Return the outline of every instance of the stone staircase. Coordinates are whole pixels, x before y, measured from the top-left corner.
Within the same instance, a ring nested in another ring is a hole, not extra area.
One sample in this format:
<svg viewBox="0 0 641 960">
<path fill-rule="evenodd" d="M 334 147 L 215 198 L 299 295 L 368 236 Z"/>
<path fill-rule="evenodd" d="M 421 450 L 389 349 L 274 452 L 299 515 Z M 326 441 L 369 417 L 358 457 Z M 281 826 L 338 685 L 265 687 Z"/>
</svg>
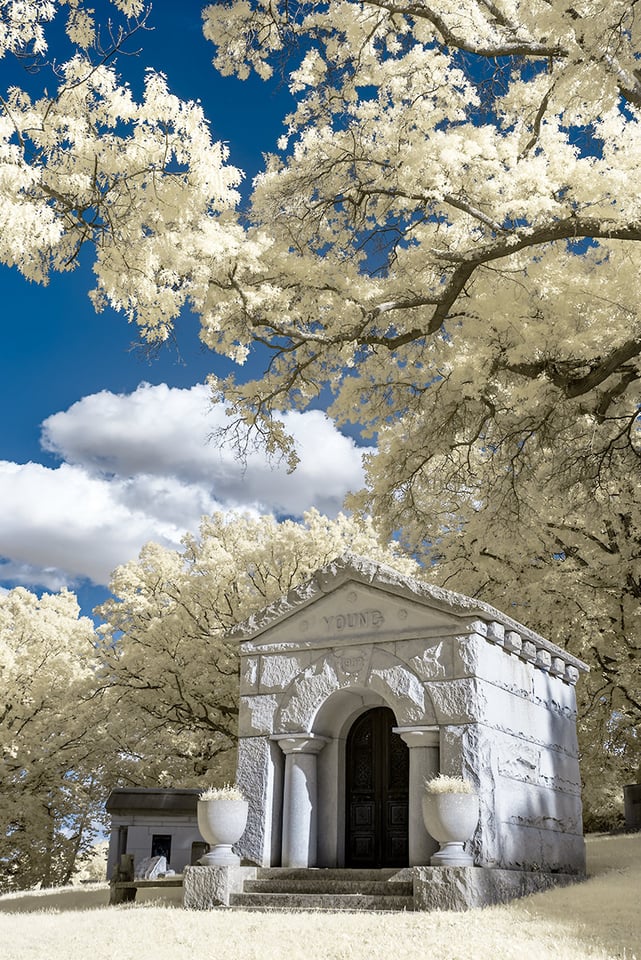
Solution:
<svg viewBox="0 0 641 960">
<path fill-rule="evenodd" d="M 414 910 L 412 874 L 410 870 L 396 869 L 335 869 L 317 868 L 305 869 L 283 868 L 258 868 L 256 879 L 245 880 L 242 893 L 231 894 L 230 906 L 239 909 L 267 911 L 271 910 L 304 911 L 410 911 Z"/>
</svg>

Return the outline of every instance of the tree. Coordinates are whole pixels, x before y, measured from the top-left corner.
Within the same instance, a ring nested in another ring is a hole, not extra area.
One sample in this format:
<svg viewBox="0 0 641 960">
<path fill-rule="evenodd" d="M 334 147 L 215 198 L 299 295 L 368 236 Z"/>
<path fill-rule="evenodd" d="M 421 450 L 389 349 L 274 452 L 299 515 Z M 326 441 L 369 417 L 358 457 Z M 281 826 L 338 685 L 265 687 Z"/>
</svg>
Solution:
<svg viewBox="0 0 641 960">
<path fill-rule="evenodd" d="M 102 816 L 101 772 L 105 760 L 99 713 L 93 694 L 95 690 L 94 652 L 95 638 L 92 621 L 80 616 L 75 596 L 68 591 L 39 598 L 21 587 L 0 597 L 0 674 L 3 689 L 0 698 L 0 891 L 37 885 L 50 886 L 69 882 L 77 858 L 90 848 L 96 836 L 96 824 Z"/>
<path fill-rule="evenodd" d="M 470 446 L 478 436 L 507 447 L 504 459 L 560 405 L 603 425 L 607 444 L 614 415 L 621 432 L 629 422 L 627 397 L 635 398 L 636 362 L 641 342 L 634 325 L 639 228 L 634 179 L 641 83 L 634 73 L 638 24 L 635 4 L 587 0 L 576 9 L 545 0 L 532 3 L 440 0 L 438 4 L 367 3 L 214 5 L 206 9 L 206 32 L 217 44 L 215 64 L 223 71 L 270 73 L 274 61 L 298 43 L 303 63 L 290 77 L 300 102 L 289 122 L 290 153 L 271 157 L 254 194 L 253 219 L 269 227 L 273 240 L 261 275 L 244 277 L 236 271 L 218 311 L 242 342 L 267 341 L 274 351 L 268 378 L 250 383 L 220 385 L 250 421 L 263 424 L 277 406 L 306 403 L 332 381 L 337 398 L 333 411 L 339 421 L 351 420 L 391 437 L 422 450 L 436 401 L 434 383 L 441 383 L 439 427 L 447 429 L 441 447 Z M 387 489 L 411 479 L 417 467 L 406 455 Z M 219 350 L 223 335 L 205 328 L 206 343 Z M 561 305 L 568 329 L 555 328 Z"/>
<path fill-rule="evenodd" d="M 202 520 L 199 537 L 186 536 L 182 552 L 149 543 L 138 559 L 115 570 L 111 586 L 114 596 L 100 608 L 105 621 L 96 634 L 92 621 L 80 616 L 76 597 L 69 591 L 39 597 L 20 587 L 0 597 L 0 815 L 0 891 L 65 884 L 92 858 L 99 824 L 105 825 L 104 801 L 111 787 L 121 784 L 181 786 L 234 778 L 238 701 L 238 643 L 226 636 L 229 628 L 308 578 L 318 567 L 348 550 L 365 553 L 411 574 L 417 566 L 392 545 L 382 546 L 371 524 L 341 516 L 331 521 L 312 510 L 301 523 L 218 514 Z"/>
<path fill-rule="evenodd" d="M 370 462 L 371 505 L 380 516 L 393 504 L 393 523 L 416 504 L 414 489 L 437 475 L 444 491 L 483 487 L 480 468 L 508 489 L 528 458 L 554 450 L 556 472 L 567 489 L 575 476 L 600 477 L 614 455 L 622 472 L 636 469 L 639 334 L 637 316 L 639 214 L 636 188 L 641 80 L 636 76 L 637 11 L 627 0 L 584 0 L 574 8 L 551 0 L 439 0 L 439 4 L 380 2 L 282 5 L 240 1 L 205 8 L 205 34 L 216 43 L 215 65 L 224 73 L 271 75 L 274 65 L 293 68 L 288 81 L 298 101 L 279 155 L 271 156 L 255 190 L 250 222 L 244 231 L 233 213 L 239 173 L 225 164 L 225 148 L 211 142 L 202 110 L 171 97 L 162 78 L 150 73 L 144 100 L 137 104 L 107 62 L 141 21 L 122 29 L 106 51 L 83 4 L 74 1 L 68 31 L 76 52 L 64 67 L 57 96 L 34 103 L 15 89 L 3 107 L 4 149 L 11 173 L 4 196 L 19 205 L 21 216 L 8 216 L 3 258 L 40 280 L 52 269 L 72 266 L 82 244 L 97 244 L 98 305 L 108 302 L 136 319 L 148 341 L 165 339 L 185 302 L 201 314 L 203 339 L 212 349 L 242 361 L 253 346 L 267 347 L 271 362 L 258 381 L 211 380 L 236 412 L 295 463 L 296 453 L 274 411 L 315 402 L 328 385 L 336 396 L 331 412 L 339 423 L 351 421 L 379 439 L 380 455 Z M 57 5 L 33 4 L 29 31 L 11 22 L 2 50 L 13 54 L 46 49 L 45 22 Z M 127 15 L 144 16 L 138 0 L 114 0 L 114 6 Z"/>
<path fill-rule="evenodd" d="M 641 774 L 641 745 L 638 734 L 641 711 L 640 576 L 641 535 L 638 523 L 639 482 L 634 475 L 600 484 L 590 499 L 578 481 L 562 499 L 557 493 L 548 501 L 536 475 L 523 484 L 518 503 L 518 516 L 507 531 L 500 503 L 478 502 L 469 508 L 464 522 L 444 539 L 441 556 L 431 573 L 441 583 L 484 597 L 591 664 L 591 672 L 579 683 L 579 736 L 581 746 L 585 820 L 588 827 L 601 829 L 615 825 L 622 815 L 622 784 L 636 782 Z"/>
<path fill-rule="evenodd" d="M 276 413 L 334 397 L 330 412 L 339 424 L 353 422 L 378 445 L 368 464 L 368 488 L 352 505 L 372 513 L 428 559 L 436 575 L 469 592 L 501 597 L 506 575 L 514 593 L 529 597 L 528 621 L 565 639 L 579 634 L 595 671 L 585 708 L 599 713 L 599 729 L 631 730 L 638 719 L 634 602 L 638 571 L 639 373 L 641 326 L 638 313 L 641 224 L 638 195 L 641 89 L 638 4 L 629 0 L 450 0 L 287 3 L 239 0 L 205 8 L 205 35 L 216 44 L 215 64 L 224 74 L 284 73 L 297 100 L 282 141 L 255 185 L 251 210 L 243 224 L 233 210 L 238 174 L 211 140 L 199 107 L 177 102 L 154 74 L 142 103 L 135 103 L 105 59 L 125 35 L 104 52 L 86 29 L 69 28 L 77 50 L 67 63 L 57 97 L 32 104 L 22 92 L 8 96 L 2 117 L 9 217 L 0 256 L 35 278 L 71 265 L 85 242 L 98 242 L 96 300 L 126 311 L 150 341 L 165 339 L 185 303 L 201 315 L 201 338 L 213 350 L 242 362 L 257 346 L 269 355 L 264 375 L 252 381 L 212 379 L 212 388 L 229 403 L 231 435 L 245 443 L 245 422 L 294 466 L 297 454 Z M 559 575 L 571 599 L 550 629 Z M 9 29 L 6 51 L 23 53 L 31 38 Z M 117 0 L 121 12 L 141 17 L 140 5 Z M 608 559 L 612 574 L 601 574 L 599 557 Z"/>
<path fill-rule="evenodd" d="M 218 514 L 202 519 L 199 536 L 186 535 L 182 552 L 151 543 L 144 547 L 138 559 L 116 569 L 110 586 L 114 597 L 100 607 L 104 677 L 111 705 L 109 732 L 120 749 L 122 778 L 139 785 L 175 784 L 183 786 L 234 779 L 238 705 L 238 641 L 227 636 L 229 629 L 309 578 L 319 567 L 347 551 L 366 554 L 408 573 L 417 569 L 414 561 L 403 558 L 394 545 L 382 545 L 370 524 L 341 516 L 332 521 L 312 510 L 299 522 Z"/>
<path fill-rule="evenodd" d="M 374 504 L 381 513 L 383 496 L 404 500 L 416 479 L 443 461 L 455 485 L 472 459 L 492 460 L 498 476 L 532 446 L 572 444 L 571 463 L 591 476 L 614 449 L 636 467 L 637 362 L 641 345 L 636 319 L 639 218 L 636 188 L 641 80 L 636 74 L 637 5 L 626 0 L 584 0 L 574 8 L 552 0 L 439 0 L 438 4 L 381 2 L 218 4 L 205 9 L 205 34 L 217 44 L 215 64 L 224 73 L 271 75 L 273 64 L 291 65 L 290 86 L 298 101 L 278 156 L 271 157 L 254 193 L 252 224 L 244 231 L 232 214 L 240 173 L 226 165 L 226 150 L 211 140 L 201 109 L 171 97 L 162 78 L 150 73 L 144 99 L 138 104 L 107 63 L 144 19 L 122 28 L 106 50 L 82 1 L 73 0 L 67 32 L 75 53 L 63 67 L 57 96 L 34 101 L 14 87 L 3 106 L 1 153 L 8 164 L 3 258 L 36 279 L 74 264 L 83 244 L 96 244 L 97 305 L 109 302 L 138 321 L 147 340 L 165 339 L 185 302 L 201 314 L 203 342 L 241 362 L 256 343 L 271 350 L 271 363 L 259 381 L 214 383 L 236 410 L 295 461 L 295 453 L 273 411 L 314 402 L 328 384 L 336 394 L 333 415 L 380 436 L 383 455 L 370 470 Z M 46 51 L 46 25 L 57 5 L 32 3 L 27 21 L 11 7 L 1 53 L 23 56 Z M 115 9 L 143 18 L 141 0 L 113 0 Z"/>
<path fill-rule="evenodd" d="M 521 598 L 523 620 L 585 657 L 594 669 L 582 692 L 584 773 L 602 781 L 604 768 L 616 766 L 618 779 L 639 775 L 639 668 L 639 358 L 641 347 L 638 286 L 641 228 L 635 185 L 640 139 L 639 17 L 636 3 L 590 0 L 572 5 L 548 0 L 328 3 L 278 4 L 258 2 L 208 6 L 205 31 L 217 45 L 215 63 L 224 72 L 269 72 L 296 54 L 301 64 L 289 76 L 299 104 L 288 121 L 289 150 L 271 158 L 255 190 L 252 211 L 255 224 L 269 224 L 273 241 L 261 276 L 234 276 L 224 314 L 252 340 L 271 344 L 269 375 L 254 382 L 216 384 L 239 417 L 268 433 L 274 410 L 306 404 L 330 383 L 336 397 L 331 411 L 339 423 L 356 422 L 377 439 L 377 453 L 368 459 L 368 489 L 350 503 L 375 514 L 387 534 L 400 529 L 406 547 L 424 554 L 433 577 L 509 609 Z M 278 437 L 293 462 L 296 452 Z"/>
<path fill-rule="evenodd" d="M 171 95 L 164 76 L 148 70 L 142 98 L 136 102 L 128 85 L 121 83 L 111 61 L 145 25 L 149 11 L 142 0 L 111 0 L 114 14 L 122 14 L 120 27 L 96 23 L 93 10 L 81 0 L 28 0 L 3 5 L 0 35 L 0 57 L 14 57 L 19 65 L 31 68 L 28 88 L 13 85 L 0 99 L 0 161 L 2 165 L 0 262 L 17 267 L 28 279 L 45 282 L 51 272 L 74 269 L 83 246 L 94 249 L 97 286 L 92 298 L 98 311 L 108 302 L 136 316 L 147 338 L 163 340 L 169 335 L 168 324 L 178 315 L 197 273 L 206 286 L 223 264 L 225 270 L 244 236 L 232 217 L 242 172 L 227 164 L 227 147 L 213 140 L 201 107 Z M 55 59 L 47 61 L 53 19 L 67 8 L 66 45 L 58 35 Z M 46 93 L 51 83 L 56 89 L 54 96 Z"/>
<path fill-rule="evenodd" d="M 103 882 L 107 876 L 109 841 L 103 840 L 97 843 L 91 848 L 87 852 L 80 860 L 72 879 L 73 884 L 92 883 L 99 883 Z"/>
</svg>

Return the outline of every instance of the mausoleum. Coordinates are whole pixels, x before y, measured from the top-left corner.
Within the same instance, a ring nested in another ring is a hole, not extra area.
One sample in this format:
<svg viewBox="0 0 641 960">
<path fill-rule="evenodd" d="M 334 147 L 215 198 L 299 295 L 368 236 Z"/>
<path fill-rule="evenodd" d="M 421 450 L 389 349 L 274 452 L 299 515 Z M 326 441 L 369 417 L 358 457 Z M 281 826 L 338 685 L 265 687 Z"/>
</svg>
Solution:
<svg viewBox="0 0 641 960">
<path fill-rule="evenodd" d="M 578 875 L 585 867 L 576 721 L 575 683 L 586 664 L 488 604 L 398 574 L 391 569 L 350 554 L 319 570 L 312 579 L 237 628 L 241 659 L 238 782 L 250 802 L 249 824 L 240 845 L 243 857 L 262 867 L 397 868 L 427 865 L 438 846 L 426 831 L 420 810 L 425 781 L 440 772 L 472 781 L 480 796 L 480 817 L 469 847 L 477 867 Z"/>
<path fill-rule="evenodd" d="M 188 865 L 194 864 L 209 848 L 198 831 L 197 816 L 197 804 L 200 791 L 196 789 L 115 788 L 111 791 L 106 804 L 106 811 L 111 815 L 111 825 L 107 875 L 110 879 L 123 854 L 130 854 L 136 864 L 149 858 L 164 856 L 169 867 L 179 874 Z"/>
</svg>

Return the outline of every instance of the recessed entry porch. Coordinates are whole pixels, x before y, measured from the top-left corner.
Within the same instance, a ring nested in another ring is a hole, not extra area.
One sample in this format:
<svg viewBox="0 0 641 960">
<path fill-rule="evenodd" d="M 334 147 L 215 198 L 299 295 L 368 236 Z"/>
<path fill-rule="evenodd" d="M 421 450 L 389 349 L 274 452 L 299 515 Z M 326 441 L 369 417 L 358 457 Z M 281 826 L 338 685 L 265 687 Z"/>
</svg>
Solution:
<svg viewBox="0 0 641 960">
<path fill-rule="evenodd" d="M 427 862 L 438 845 L 425 833 L 420 807 L 422 780 L 439 772 L 438 727 L 428 726 L 421 728 L 399 726 L 394 712 L 379 695 L 356 689 L 338 691 L 322 705 L 311 733 L 276 734 L 271 737 L 282 756 L 273 752 L 275 783 L 282 779 L 282 819 L 275 826 L 271 865 L 362 868 L 401 867 Z"/>
</svg>

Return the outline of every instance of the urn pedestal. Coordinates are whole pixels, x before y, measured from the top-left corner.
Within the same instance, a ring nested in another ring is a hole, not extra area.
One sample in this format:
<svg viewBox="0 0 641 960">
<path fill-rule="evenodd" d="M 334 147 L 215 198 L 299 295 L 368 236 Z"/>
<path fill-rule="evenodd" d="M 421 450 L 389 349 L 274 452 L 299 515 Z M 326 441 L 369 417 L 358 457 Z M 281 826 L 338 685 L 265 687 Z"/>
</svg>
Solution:
<svg viewBox="0 0 641 960">
<path fill-rule="evenodd" d="M 473 793 L 427 793 L 422 796 L 422 806 L 423 818 L 427 831 L 440 845 L 440 849 L 431 857 L 430 864 L 434 866 L 473 866 L 473 857 L 463 849 L 465 842 L 470 839 L 476 827 L 479 816 L 479 796 Z"/>
</svg>

